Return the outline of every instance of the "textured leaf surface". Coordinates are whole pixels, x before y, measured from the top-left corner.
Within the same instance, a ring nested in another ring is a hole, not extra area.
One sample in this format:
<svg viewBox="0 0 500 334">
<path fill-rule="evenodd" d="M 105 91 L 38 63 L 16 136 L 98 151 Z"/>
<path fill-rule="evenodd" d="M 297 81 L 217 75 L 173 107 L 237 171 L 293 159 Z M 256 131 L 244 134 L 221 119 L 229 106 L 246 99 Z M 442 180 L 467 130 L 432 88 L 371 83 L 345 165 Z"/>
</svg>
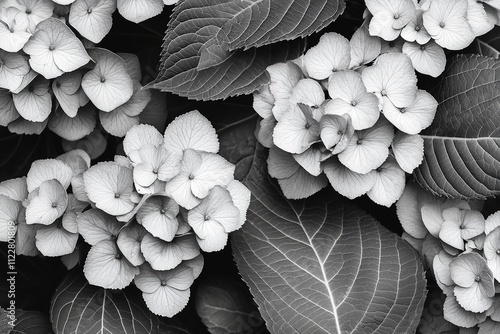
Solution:
<svg viewBox="0 0 500 334">
<path fill-rule="evenodd" d="M 452 59 L 434 95 L 439 103 L 435 118 L 431 126 L 421 133 L 424 140 L 424 160 L 415 173 L 417 181 L 433 194 L 462 199 L 483 199 L 500 194 L 500 61 L 487 57 L 472 55 L 461 55 Z"/>
<path fill-rule="evenodd" d="M 25 311 L 17 308 L 16 313 L 16 325 L 13 332 L 15 333 L 36 334 L 53 334 L 53 333 L 49 319 L 47 315 L 37 311 Z"/>
<path fill-rule="evenodd" d="M 177 5 L 171 17 L 164 41 L 159 75 L 150 86 L 194 99 L 219 99 L 231 96 L 250 93 L 266 80 L 265 69 L 269 65 L 298 57 L 302 52 L 303 42 L 299 40 L 287 43 L 279 42 L 306 36 L 323 28 L 334 20 L 343 12 L 345 5 L 344 0 L 320 0 L 316 1 L 288 0 L 247 0 L 241 1 L 221 0 L 185 0 Z"/>
<path fill-rule="evenodd" d="M 420 319 L 426 293 L 424 273 L 416 252 L 398 236 L 388 231 L 376 221 L 356 208 L 330 193 L 313 196 L 306 200 L 294 201 L 286 200 L 281 194 L 277 185 L 269 179 L 264 161 L 265 154 L 260 147 L 245 183 L 253 195 L 244 227 L 232 234 L 232 245 L 241 275 L 250 288 L 271 333 L 413 333 Z"/>
<path fill-rule="evenodd" d="M 72 271 L 60 284 L 52 299 L 50 312 L 52 325 L 56 334 L 84 333 L 89 334 L 114 334 L 118 333 L 129 334 L 151 334 L 158 333 L 159 322 L 157 317 L 150 312 L 135 289 L 115 290 L 108 290 L 90 285 L 80 271 Z"/>
</svg>

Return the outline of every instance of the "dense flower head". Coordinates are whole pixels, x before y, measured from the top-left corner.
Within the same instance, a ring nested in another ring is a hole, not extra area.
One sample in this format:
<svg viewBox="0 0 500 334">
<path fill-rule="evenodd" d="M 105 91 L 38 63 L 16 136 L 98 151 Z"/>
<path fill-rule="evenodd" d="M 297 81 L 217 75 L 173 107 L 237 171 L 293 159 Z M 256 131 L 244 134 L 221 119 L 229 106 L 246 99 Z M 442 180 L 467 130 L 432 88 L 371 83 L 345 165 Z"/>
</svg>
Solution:
<svg viewBox="0 0 500 334">
<path fill-rule="evenodd" d="M 382 47 L 375 37 L 368 35 L 369 29 L 364 25 L 357 30 L 350 41 L 336 33 L 327 33 L 322 36 L 318 44 L 310 49 L 299 60 L 275 64 L 268 67 L 270 82 L 254 93 L 254 108 L 262 118 L 257 135 L 258 142 L 271 149 L 268 161 L 269 174 L 277 179 L 287 198 L 302 198 L 310 196 L 330 183 L 335 190 L 351 199 L 366 194 L 375 202 L 387 206 L 392 205 L 404 191 L 405 173 L 411 173 L 423 160 L 423 140 L 418 133 L 432 123 L 437 107 L 437 102 L 431 95 L 417 87 L 417 79 L 411 59 L 404 53 L 382 53 Z M 410 1 L 400 7 L 394 1 L 394 10 L 407 16 L 404 21 L 409 21 L 414 11 L 405 9 L 415 5 Z M 392 23 L 400 29 L 407 23 Z M 296 184 L 307 185 L 301 188 Z M 386 11 L 380 11 L 382 17 Z"/>
<path fill-rule="evenodd" d="M 444 319 L 456 326 L 467 328 L 494 329 L 498 326 L 500 319 L 497 315 L 500 298 L 497 287 L 500 282 L 500 210 L 485 218 L 482 213 L 483 201 L 469 201 L 440 198 L 430 194 L 414 183 L 409 183 L 397 203 L 397 214 L 404 229 L 403 238 L 419 251 L 425 265 L 432 273 L 438 286 L 446 296 L 443 308 Z"/>
<path fill-rule="evenodd" d="M 208 120 L 196 110 L 176 118 L 166 129 L 163 135 L 153 126 L 144 124 L 134 126 L 126 133 L 123 144 L 125 156 L 116 155 L 113 161 L 100 162 L 91 166 L 91 158 L 84 150 L 76 149 L 52 159 L 38 160 L 33 163 L 26 177 L 0 182 L 0 241 L 6 241 L 15 236 L 18 254 L 28 255 L 61 256 L 68 268 L 75 266 L 80 258 L 79 235 L 91 247 L 84 261 L 83 271 L 89 283 L 108 289 L 123 289 L 134 280 L 150 310 L 157 314 L 170 317 L 179 312 L 187 303 L 190 287 L 203 268 L 203 252 L 219 251 L 226 246 L 229 233 L 241 228 L 246 219 L 246 212 L 250 203 L 250 191 L 233 176 L 235 166 L 217 154 L 219 150 L 217 134 Z"/>
</svg>

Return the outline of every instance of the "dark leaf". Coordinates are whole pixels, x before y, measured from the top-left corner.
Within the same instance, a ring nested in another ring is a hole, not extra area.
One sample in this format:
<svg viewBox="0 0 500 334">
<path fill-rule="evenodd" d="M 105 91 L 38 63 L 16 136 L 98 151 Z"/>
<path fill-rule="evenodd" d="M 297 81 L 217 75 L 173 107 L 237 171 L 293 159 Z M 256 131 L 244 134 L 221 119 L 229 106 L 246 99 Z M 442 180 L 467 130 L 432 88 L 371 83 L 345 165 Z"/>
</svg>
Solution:
<svg viewBox="0 0 500 334">
<path fill-rule="evenodd" d="M 388 231 L 371 217 L 331 192 L 318 194 L 305 200 L 293 201 L 285 199 L 281 193 L 278 185 L 269 178 L 265 161 L 266 151 L 259 146 L 250 173 L 244 182 L 253 194 L 244 227 L 232 234 L 232 246 L 241 275 L 247 284 L 271 333 L 412 333 L 416 330 L 424 304 L 426 292 L 426 283 L 422 265 L 416 251 L 395 234 Z"/>
<path fill-rule="evenodd" d="M 424 139 L 424 159 L 414 174 L 419 183 L 433 194 L 462 199 L 483 199 L 500 194 L 500 61 L 487 57 L 475 55 L 458 55 L 451 60 L 434 95 L 439 103 L 435 118 L 430 127 L 424 130 L 421 134 Z"/>
<path fill-rule="evenodd" d="M 35 311 L 26 311 L 18 309 L 16 313 L 17 320 L 14 332 L 11 333 L 16 333 L 16 331 L 26 334 L 51 334 L 53 333 L 49 319 L 48 315 Z"/>
<path fill-rule="evenodd" d="M 498 59 L 500 55 L 500 26 L 494 26 L 494 28 L 484 35 L 477 37 L 473 42 L 470 47 L 473 53 L 476 53 L 481 55 L 490 57 Z"/>
<path fill-rule="evenodd" d="M 221 276 L 208 279 L 201 283 L 197 290 L 196 297 L 196 310 L 202 321 L 208 328 L 209 332 L 213 334 L 223 334 L 264 333 L 265 329 L 264 322 L 251 298 L 246 287 L 240 282 L 231 280 Z"/>
<path fill-rule="evenodd" d="M 57 334 L 75 333 L 96 334 L 113 334 L 117 333 L 128 334 L 152 334 L 159 333 L 159 319 L 149 311 L 142 299 L 138 290 L 133 287 L 129 287 L 123 290 L 108 290 L 89 284 L 80 270 L 74 270 L 61 282 L 52 299 L 50 312 L 53 328 Z"/>
<path fill-rule="evenodd" d="M 233 1 L 229 0 L 184 0 L 177 5 L 171 17 L 164 41 L 159 75 L 149 86 L 198 100 L 221 99 L 232 96 L 250 93 L 267 80 L 265 69 L 269 65 L 298 57 L 303 52 L 304 44 L 299 38 L 320 30 L 332 22 L 343 12 L 345 5 L 344 0 L 323 0 L 306 2 L 297 0 Z"/>
</svg>

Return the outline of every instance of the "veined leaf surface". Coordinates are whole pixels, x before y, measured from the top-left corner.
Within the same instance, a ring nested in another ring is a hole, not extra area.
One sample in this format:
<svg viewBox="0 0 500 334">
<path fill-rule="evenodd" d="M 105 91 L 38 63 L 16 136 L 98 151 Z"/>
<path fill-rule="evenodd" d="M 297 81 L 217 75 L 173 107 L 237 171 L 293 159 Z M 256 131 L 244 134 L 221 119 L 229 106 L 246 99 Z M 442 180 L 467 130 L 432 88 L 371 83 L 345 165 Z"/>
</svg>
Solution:
<svg viewBox="0 0 500 334">
<path fill-rule="evenodd" d="M 224 0 L 186 0 L 179 3 L 174 10 L 165 35 L 161 57 L 159 75 L 149 86 L 198 100 L 219 99 L 231 96 L 250 93 L 267 80 L 265 69 L 269 65 L 298 57 L 303 51 L 304 43 L 300 39 L 285 44 L 277 42 L 303 37 L 321 29 L 336 19 L 343 11 L 345 7 L 344 0 L 244 0 L 240 1 Z"/>
<path fill-rule="evenodd" d="M 433 194 L 462 199 L 484 199 L 500 194 L 500 61 L 489 57 L 474 55 L 460 55 L 453 58 L 443 76 L 435 96 L 439 103 L 435 118 L 430 127 L 424 130 L 421 134 L 424 139 L 424 160 L 415 173 L 416 180 Z"/>
<path fill-rule="evenodd" d="M 81 272 L 73 270 L 62 282 L 57 289 L 52 299 L 50 311 L 52 326 L 56 334 L 76 334 L 80 333 L 91 334 L 113 334 L 117 333 L 130 334 L 158 334 L 159 319 L 147 309 L 137 289 L 109 290 L 90 285 Z"/>
<path fill-rule="evenodd" d="M 249 287 L 270 332 L 274 334 L 309 333 L 345 334 L 350 333 L 414 333 L 419 322 L 426 294 L 426 283 L 422 266 L 416 251 L 396 235 L 383 227 L 374 219 L 332 193 L 315 195 L 305 200 L 295 201 L 287 200 L 281 193 L 278 185 L 269 178 L 265 161 L 265 153 L 260 145 L 250 172 L 244 183 L 253 194 L 246 222 L 241 229 L 232 234 L 232 246 L 241 275 Z"/>
</svg>

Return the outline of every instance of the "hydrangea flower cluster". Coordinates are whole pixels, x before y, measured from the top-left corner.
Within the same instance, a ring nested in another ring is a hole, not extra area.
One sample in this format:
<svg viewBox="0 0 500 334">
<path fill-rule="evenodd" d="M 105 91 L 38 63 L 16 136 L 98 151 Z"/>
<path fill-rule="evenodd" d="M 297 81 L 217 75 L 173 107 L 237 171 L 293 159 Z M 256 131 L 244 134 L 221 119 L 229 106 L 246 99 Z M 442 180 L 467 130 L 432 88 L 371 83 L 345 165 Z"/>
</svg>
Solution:
<svg viewBox="0 0 500 334">
<path fill-rule="evenodd" d="M 250 201 L 250 191 L 233 176 L 235 166 L 217 154 L 219 147 L 217 135 L 210 122 L 196 110 L 175 118 L 162 136 L 152 125 L 138 125 L 131 128 L 123 139 L 126 156 L 117 155 L 114 160 L 90 166 L 90 157 L 83 150 L 73 150 L 54 159 L 38 160 L 33 163 L 26 177 L 0 182 L 0 241 L 7 241 L 9 233 L 16 233 L 16 253 L 26 255 L 62 256 L 63 261 L 69 269 L 78 263 L 81 255 L 77 243 L 80 234 L 91 247 L 85 259 L 84 273 L 90 284 L 109 289 L 123 289 L 133 281 L 140 290 L 149 309 L 156 314 L 171 317 L 187 305 L 193 280 L 201 273 L 203 265 L 202 251 L 211 252 L 223 249 L 227 242 L 229 233 L 240 228 L 246 220 L 246 214 Z"/>
<path fill-rule="evenodd" d="M 461 50 L 471 44 L 475 37 L 485 34 L 500 22 L 500 1 L 452 0 L 365 0 L 367 8 L 366 22 L 370 35 L 380 37 L 382 41 L 382 47 L 389 49 L 393 52 L 403 52 L 409 56 L 415 69 L 421 73 L 436 77 L 444 71 L 446 60 L 443 48 L 451 50 Z"/>
<path fill-rule="evenodd" d="M 160 13 L 165 3 L 172 5 L 172 1 L 155 0 L 133 1 L 75 0 L 71 1 L 31 0 L 0 0 L 0 126 L 6 126 L 12 132 L 20 134 L 39 134 L 47 127 L 64 139 L 71 142 L 78 141 L 91 135 L 90 140 L 100 140 L 104 146 L 101 129 L 115 136 L 122 137 L 134 125 L 139 124 L 139 117 L 152 98 L 151 91 L 142 89 L 140 63 L 135 55 L 122 53 L 118 54 L 94 46 L 108 34 L 112 26 L 112 14 L 117 8 L 121 15 L 134 22 L 139 22 Z M 74 30 L 82 37 L 76 37 Z M 78 144 L 66 144 L 74 147 Z"/>
<path fill-rule="evenodd" d="M 376 203 L 387 206 L 392 205 L 404 191 L 406 173 L 411 173 L 423 160 L 423 139 L 417 134 L 432 123 L 438 103 L 430 94 L 417 88 L 417 78 L 409 56 L 401 53 L 381 53 L 381 47 L 373 48 L 369 41 L 378 40 L 369 35 L 365 26 L 355 32 L 350 41 L 336 33 L 327 33 L 320 37 L 319 43 L 294 62 L 280 63 L 269 66 L 270 83 L 254 93 L 253 107 L 262 118 L 257 136 L 260 143 L 269 148 L 268 169 L 271 176 L 277 179 L 286 198 L 296 199 L 310 196 L 330 183 L 337 192 L 351 199 L 366 194 Z"/>
<path fill-rule="evenodd" d="M 439 198 L 428 193 L 414 183 L 409 183 L 396 205 L 398 217 L 405 231 L 403 236 L 421 255 L 425 265 L 433 274 L 438 285 L 446 296 L 443 306 L 444 318 L 455 325 L 464 328 L 479 328 L 478 334 L 500 333 L 500 253 L 500 211 L 490 215 L 485 219 L 481 212 L 483 201 L 468 202 L 461 200 Z"/>
</svg>

